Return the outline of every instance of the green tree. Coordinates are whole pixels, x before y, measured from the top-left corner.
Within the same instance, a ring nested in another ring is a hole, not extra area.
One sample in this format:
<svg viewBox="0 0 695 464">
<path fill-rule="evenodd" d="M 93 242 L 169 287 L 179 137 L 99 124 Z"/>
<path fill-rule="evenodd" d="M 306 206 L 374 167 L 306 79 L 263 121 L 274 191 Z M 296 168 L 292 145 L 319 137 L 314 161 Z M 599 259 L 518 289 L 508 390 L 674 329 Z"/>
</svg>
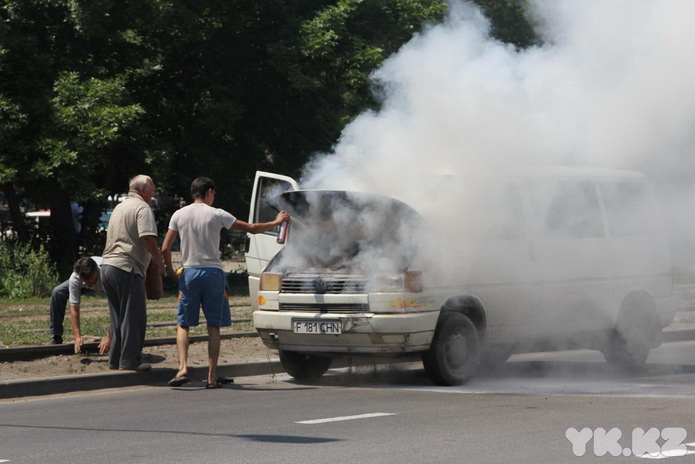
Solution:
<svg viewBox="0 0 695 464">
<path fill-rule="evenodd" d="M 79 252 L 98 253 L 100 248 L 85 248 L 95 233 L 106 195 L 123 193 L 132 174 L 152 174 L 161 192 L 186 196 L 191 179 L 202 174 L 214 178 L 220 189 L 219 205 L 241 216 L 246 212 L 250 184 L 256 169 L 274 170 L 296 175 L 313 152 L 330 150 L 346 123 L 366 108 L 378 108 L 379 102 L 372 93 L 371 72 L 429 22 L 439 22 L 447 12 L 445 0 L 91 0 L 0 0 L 0 189 L 5 194 L 20 240 L 29 241 L 33 231 L 25 226 L 20 206 L 24 200 L 52 211 L 47 247 L 65 275 Z M 534 42 L 531 30 L 523 15 L 523 1 L 475 0 L 492 19 L 495 36 L 524 47 Z M 71 200 L 83 205 L 82 232 L 78 235 L 73 224 Z M 169 211 L 163 201 L 159 216 L 164 227 Z"/>
<path fill-rule="evenodd" d="M 148 41 L 161 52 L 159 69 L 142 79 L 139 100 L 146 112 L 148 159 L 158 160 L 157 179 L 186 197 L 191 179 L 198 175 L 210 175 L 219 185 L 219 204 L 238 215 L 246 211 L 249 188 L 256 169 L 275 170 L 295 175 L 314 152 L 329 150 L 347 121 L 363 110 L 376 104 L 371 94 L 370 73 L 387 57 L 394 52 L 427 22 L 441 20 L 447 7 L 441 0 L 346 0 L 336 1 L 300 0 L 289 1 L 261 0 L 253 2 L 224 0 L 201 2 L 189 0 L 170 2 L 149 32 Z"/>
<path fill-rule="evenodd" d="M 519 48 L 525 48 L 538 44 L 538 38 L 531 23 L 525 13 L 525 7 L 529 0 L 471 0 L 481 8 L 490 21 L 492 26 L 491 35 L 500 41 L 516 45 Z"/>
<path fill-rule="evenodd" d="M 0 5 L 0 123 L 3 128 L 0 138 L 0 189 L 5 193 L 19 239 L 26 242 L 31 238 L 19 207 L 22 197 L 15 193 L 19 187 L 33 206 L 51 209 L 48 248 L 64 273 L 69 271 L 78 251 L 79 239 L 73 220 L 71 200 L 85 204 L 85 225 L 95 225 L 114 166 L 124 170 L 128 165 L 128 149 L 122 157 L 120 149 L 129 145 L 129 130 L 143 110 L 129 99 L 127 87 L 132 69 L 141 69 L 148 50 L 143 51 L 129 28 L 143 25 L 137 19 L 143 10 L 136 2 L 60 0 L 22 1 L 3 0 Z M 95 229 L 87 226 L 83 237 Z"/>
</svg>

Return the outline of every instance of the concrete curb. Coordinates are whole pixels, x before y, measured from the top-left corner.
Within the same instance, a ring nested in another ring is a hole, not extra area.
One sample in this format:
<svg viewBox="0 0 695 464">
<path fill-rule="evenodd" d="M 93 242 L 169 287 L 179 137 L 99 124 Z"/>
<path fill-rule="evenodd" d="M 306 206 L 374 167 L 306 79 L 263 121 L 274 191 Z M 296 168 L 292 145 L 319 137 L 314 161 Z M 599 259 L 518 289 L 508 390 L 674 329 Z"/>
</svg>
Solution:
<svg viewBox="0 0 695 464">
<path fill-rule="evenodd" d="M 0 382 L 0 399 L 17 398 L 31 396 L 38 396 L 85 391 L 136 386 L 160 386 L 169 388 L 167 382 L 176 375 L 177 370 L 172 368 L 154 368 L 150 371 L 139 372 L 127 371 L 116 371 L 100 374 L 90 374 Z M 267 361 L 218 366 L 218 376 L 223 377 L 237 378 L 247 376 L 268 375 L 285 372 L 279 361 Z M 204 382 L 207 374 L 207 367 L 203 368 L 191 368 L 189 372 L 193 382 L 201 380 Z"/>
<path fill-rule="evenodd" d="M 59 345 L 48 345 L 8 348 L 0 348 L 0 362 L 26 361 L 43 357 L 58 355 L 70 355 L 74 354 L 74 345 L 70 343 Z M 161 338 L 146 339 L 144 346 L 176 345 L 176 337 L 167 337 Z M 241 332 L 237 333 L 222 334 L 221 338 L 226 339 L 258 337 L 258 332 Z M 84 352 L 94 353 L 98 352 L 98 343 L 84 343 L 82 348 Z M 208 341 L 208 335 L 198 335 L 196 336 L 190 336 L 190 343 Z"/>
<path fill-rule="evenodd" d="M 172 368 L 155 368 L 148 372 L 114 371 L 97 374 L 85 374 L 23 380 L 0 381 L 0 399 L 16 398 L 30 396 L 36 396 L 142 385 L 152 385 L 167 386 L 167 382 L 176 375 L 177 370 Z M 64 344 L 0 349 L 0 362 L 10 362 L 63 354 L 70 355 L 74 354 L 73 344 Z M 222 377 L 239 377 L 271 374 L 285 372 L 278 361 L 264 361 L 240 364 L 218 365 L 218 374 Z M 176 337 L 147 339 L 144 346 L 176 345 Z M 258 337 L 258 332 L 242 332 L 238 333 L 222 334 L 221 339 L 228 339 Z M 205 379 L 208 367 L 203 368 L 190 368 L 192 379 Z M 89 352 L 98 352 L 98 343 L 84 343 L 83 350 Z M 208 341 L 208 335 L 190 336 L 191 343 Z"/>
<path fill-rule="evenodd" d="M 143 385 L 168 387 L 167 382 L 177 373 L 175 368 L 155 368 L 146 372 L 116 371 L 100 374 L 90 374 L 0 382 L 0 399 L 4 399 L 46 395 L 113 388 L 117 388 Z M 218 365 L 218 375 L 222 377 L 239 378 L 237 377 L 282 374 L 284 370 L 279 361 L 264 361 L 240 364 Z M 663 343 L 671 343 L 695 340 L 695 330 L 664 331 L 662 338 Z M 202 368 L 192 368 L 190 373 L 193 381 L 204 379 L 207 373 L 207 367 Z M 150 346 L 158 344 L 170 344 L 169 339 L 151 339 Z M 228 334 L 226 338 L 239 338 L 256 334 L 252 333 Z M 331 368 L 345 367 L 345 363 L 339 362 Z M 207 336 L 201 336 L 199 341 L 207 341 Z M 72 344 L 65 347 L 72 349 Z"/>
</svg>

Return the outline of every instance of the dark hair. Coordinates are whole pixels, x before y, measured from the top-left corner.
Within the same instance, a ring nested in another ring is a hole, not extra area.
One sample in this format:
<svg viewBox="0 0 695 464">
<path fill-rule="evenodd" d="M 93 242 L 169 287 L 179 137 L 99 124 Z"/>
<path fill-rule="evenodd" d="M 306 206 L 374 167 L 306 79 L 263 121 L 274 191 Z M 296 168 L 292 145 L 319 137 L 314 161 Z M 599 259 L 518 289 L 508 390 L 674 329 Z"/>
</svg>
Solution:
<svg viewBox="0 0 695 464">
<path fill-rule="evenodd" d="M 215 185 L 213 181 L 206 177 L 199 177 L 194 180 L 191 185 L 191 194 L 194 199 L 204 199 L 208 190 L 212 189 L 213 190 L 215 189 Z"/>
<path fill-rule="evenodd" d="M 74 265 L 73 269 L 75 273 L 79 275 L 81 279 L 86 280 L 92 277 L 96 273 L 98 269 L 98 265 L 92 258 L 88 257 L 84 257 L 77 260 Z"/>
</svg>

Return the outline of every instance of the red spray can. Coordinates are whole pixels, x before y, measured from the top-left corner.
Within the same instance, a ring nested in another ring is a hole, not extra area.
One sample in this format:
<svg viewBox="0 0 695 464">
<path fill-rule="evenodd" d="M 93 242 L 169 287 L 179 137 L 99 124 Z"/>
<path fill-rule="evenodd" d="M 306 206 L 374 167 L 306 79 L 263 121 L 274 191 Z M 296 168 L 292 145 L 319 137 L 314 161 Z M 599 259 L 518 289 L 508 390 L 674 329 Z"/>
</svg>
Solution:
<svg viewBox="0 0 695 464">
<path fill-rule="evenodd" d="M 286 241 L 289 229 L 289 221 L 285 220 L 285 222 L 284 220 L 280 226 L 280 227 L 279 231 L 277 235 L 277 243 L 280 244 L 284 244 Z"/>
</svg>

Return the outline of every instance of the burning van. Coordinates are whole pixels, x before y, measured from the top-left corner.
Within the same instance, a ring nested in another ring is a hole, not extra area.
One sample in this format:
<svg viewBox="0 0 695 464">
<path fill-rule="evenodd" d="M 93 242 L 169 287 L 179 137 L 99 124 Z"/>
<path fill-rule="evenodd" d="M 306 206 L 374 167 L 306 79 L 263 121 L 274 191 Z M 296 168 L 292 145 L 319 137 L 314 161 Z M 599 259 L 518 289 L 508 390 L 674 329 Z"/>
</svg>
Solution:
<svg viewBox="0 0 695 464">
<path fill-rule="evenodd" d="M 642 366 L 652 348 L 659 346 L 661 330 L 672 322 L 674 313 L 669 252 L 651 189 L 643 175 L 633 172 L 564 168 L 537 168 L 509 173 L 437 177 L 428 192 L 444 208 L 424 207 L 426 199 L 415 198 L 409 203 L 375 193 L 328 190 L 301 190 L 292 178 L 263 172 L 256 173 L 250 222 L 267 222 L 281 209 L 292 214 L 285 244 L 278 244 L 273 233 L 250 236 L 247 260 L 254 324 L 265 345 L 278 350 L 284 369 L 298 380 L 312 380 L 324 374 L 335 357 L 350 355 L 420 355 L 430 380 L 441 385 L 462 384 L 471 378 L 481 364 L 494 366 L 505 362 L 513 352 L 540 346 L 582 347 L 601 350 L 608 362 L 624 366 Z"/>
</svg>

